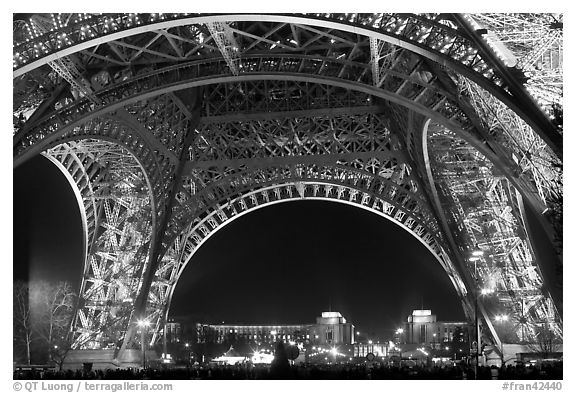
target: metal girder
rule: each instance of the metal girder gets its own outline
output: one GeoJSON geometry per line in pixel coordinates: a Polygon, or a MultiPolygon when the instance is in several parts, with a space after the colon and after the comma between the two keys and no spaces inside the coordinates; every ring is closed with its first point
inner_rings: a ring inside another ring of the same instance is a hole
{"type": "Polygon", "coordinates": [[[493,43],[503,45],[511,53],[514,61],[509,65],[515,66],[522,70],[528,78],[526,85],[528,90],[544,108],[551,114],[553,105],[563,106],[562,96],[563,52],[563,14],[549,14],[541,13],[535,14],[524,13],[520,14],[471,14],[473,19],[494,34],[493,43]]]}
{"type": "Polygon", "coordinates": [[[123,109],[120,109],[115,112],[115,116],[129,127],[135,132],[140,134],[145,141],[154,149],[158,150],[158,152],[166,157],[174,164],[178,163],[178,158],[173,151],[170,151],[164,144],[159,141],[150,133],[148,129],[144,128],[130,113],[123,109]]]}
{"type": "Polygon", "coordinates": [[[141,168],[128,151],[112,143],[85,140],[51,149],[47,154],[62,164],[79,186],[84,185],[81,190],[84,201],[84,209],[88,225],[86,234],[87,252],[80,290],[80,304],[73,329],[74,335],[73,348],[101,348],[110,342],[115,343],[123,337],[139,283],[138,275],[146,261],[152,226],[152,212],[146,179],[141,168]]]}
{"type": "Polygon", "coordinates": [[[232,74],[237,76],[239,73],[237,62],[239,56],[238,54],[239,48],[232,31],[226,22],[207,22],[206,25],[212,37],[216,43],[232,74]]]}
{"type": "MultiPolygon", "coordinates": [[[[452,58],[468,67],[474,66],[480,72],[486,72],[487,77],[497,79],[489,70],[491,66],[486,64],[477,54],[467,50],[474,47],[467,37],[456,30],[454,23],[437,22],[438,15],[390,14],[332,14],[244,15],[174,14],[107,14],[100,16],[76,17],[75,23],[70,23],[65,29],[71,43],[62,43],[57,34],[47,34],[43,36],[35,36],[15,48],[14,66],[17,70],[50,55],[58,46],[64,51],[77,45],[80,50],[91,45],[90,40],[99,39],[99,42],[153,30],[163,27],[200,24],[205,23],[221,23],[225,21],[248,21],[255,17],[262,22],[273,22],[296,23],[302,25],[317,25],[321,27],[327,26],[337,30],[363,32],[367,35],[371,32],[378,32],[384,39],[389,41],[393,38],[411,44],[411,48],[426,47],[438,57],[452,58]],[[34,44],[50,42],[43,51],[33,51],[34,44]],[[113,26],[107,25],[106,20],[114,22],[113,26]]],[[[256,37],[259,42],[264,41],[256,37]]]]}
{"type": "MultiPolygon", "coordinates": [[[[412,76],[390,71],[395,79],[389,81],[385,89],[372,88],[368,77],[359,83],[358,77],[362,75],[365,67],[327,59],[322,60],[308,57],[277,56],[271,58],[263,56],[244,57],[240,60],[239,67],[244,74],[267,72],[271,79],[284,79],[279,75],[292,76],[294,80],[314,81],[342,87],[347,85],[351,88],[398,102],[426,115],[432,114],[449,122],[453,122],[463,129],[469,128],[471,124],[465,113],[462,112],[453,94],[412,76]],[[348,71],[344,78],[347,82],[343,84],[339,82],[337,77],[344,66],[348,71]],[[412,100],[416,96],[420,96],[417,104],[412,100]]],[[[22,141],[20,146],[16,146],[16,154],[28,144],[30,138],[44,138],[56,130],[54,126],[59,125],[58,132],[62,132],[79,120],[85,118],[88,113],[93,116],[100,111],[112,111],[117,107],[124,106],[150,95],[150,91],[165,92],[177,91],[190,86],[209,84],[205,77],[212,77],[217,82],[216,75],[222,71],[222,81],[228,73],[221,67],[222,63],[216,59],[187,64],[133,78],[125,83],[99,91],[97,95],[104,102],[108,102],[108,106],[96,109],[84,102],[80,102],[57,112],[37,124],[34,131],[35,135],[30,133],[18,137],[22,141]],[[122,90],[128,92],[132,97],[128,99],[124,94],[118,94],[122,90]],[[179,81],[179,85],[174,85],[174,81],[179,81]]],[[[253,79],[240,76],[237,81],[253,79]]],[[[257,79],[263,78],[261,73],[257,79]]]]}
{"type": "Polygon", "coordinates": [[[188,100],[187,105],[187,113],[191,114],[192,118],[187,118],[188,129],[184,131],[183,139],[180,145],[178,163],[170,179],[166,179],[166,196],[157,225],[153,232],[150,247],[150,257],[149,262],[141,271],[141,280],[138,281],[140,285],[134,301],[132,313],[126,328],[127,330],[121,347],[119,357],[123,356],[122,352],[131,347],[135,337],[137,322],[141,319],[146,317],[146,310],[151,287],[154,280],[154,276],[166,243],[165,234],[168,226],[172,218],[172,211],[178,202],[176,197],[179,191],[182,180],[188,151],[197,138],[196,128],[199,118],[201,103],[200,95],[198,90],[192,90],[186,95],[180,95],[188,100]]]}
{"type": "MultiPolygon", "coordinates": [[[[504,304],[513,315],[520,312],[519,300],[524,298],[526,291],[532,292],[538,301],[547,297],[539,268],[532,251],[517,201],[517,195],[506,178],[495,175],[493,165],[475,149],[459,140],[453,133],[436,127],[428,135],[430,165],[436,188],[444,195],[440,198],[445,201],[443,209],[449,212],[452,232],[459,239],[459,243],[470,245],[463,258],[470,258],[472,277],[477,286],[475,292],[480,293],[480,288],[489,288],[497,294],[502,292],[508,296],[504,304]],[[482,255],[473,256],[472,251],[482,251],[482,255]]],[[[533,326],[544,323],[550,324],[557,333],[561,334],[561,317],[556,310],[536,306],[531,308],[527,317],[533,326]]]]}
{"type": "MultiPolygon", "coordinates": [[[[69,83],[79,96],[85,96],[91,101],[96,104],[99,104],[98,100],[92,97],[92,89],[89,83],[78,69],[72,59],[68,56],[63,56],[53,60],[48,63],[59,75],[69,83]]],[[[48,21],[45,17],[35,15],[30,18],[31,26],[33,27],[27,26],[29,30],[36,30],[43,34],[45,34],[54,29],[54,27],[59,28],[63,27],[59,15],[52,14],[52,21],[48,21]]],[[[70,42],[65,33],[62,33],[58,38],[63,42],[68,43],[70,42]]]]}
{"type": "MultiPolygon", "coordinates": [[[[517,98],[524,99],[514,86],[515,81],[509,78],[506,69],[501,69],[499,60],[492,57],[490,52],[478,50],[477,46],[483,47],[481,42],[468,32],[465,24],[460,26],[463,31],[457,29],[458,25],[450,20],[442,19],[442,15],[431,14],[421,15],[397,14],[295,14],[291,15],[257,15],[261,22],[276,21],[293,23],[299,20],[317,24],[323,28],[328,27],[346,32],[362,33],[371,38],[380,39],[405,48],[443,64],[447,61],[457,70],[483,86],[516,110],[546,139],[550,142],[556,154],[561,155],[561,150],[547,122],[536,113],[524,110],[522,105],[516,106],[517,98]],[[516,91],[513,96],[509,94],[501,76],[495,69],[504,72],[505,79],[516,91]]],[[[69,36],[73,36],[78,50],[84,49],[88,39],[81,29],[90,30],[91,36],[103,38],[110,35],[122,37],[149,31],[151,27],[178,27],[184,24],[206,23],[210,26],[226,26],[226,20],[241,22],[251,15],[232,15],[224,16],[193,14],[108,14],[98,18],[75,17],[75,22],[66,27],[69,36]]],[[[19,47],[15,56],[15,67],[31,58],[44,56],[43,51],[33,52],[24,57],[25,47],[19,47]]],[[[59,47],[68,46],[73,50],[74,44],[63,44],[59,36],[53,37],[48,34],[41,36],[45,40],[56,40],[54,45],[59,47]]],[[[225,57],[230,65],[232,61],[226,43],[225,57]]],[[[229,29],[223,28],[221,35],[230,36],[229,29]]],[[[334,35],[321,32],[325,37],[334,35]]],[[[172,43],[168,41],[167,46],[173,47],[172,43]]],[[[236,67],[232,65],[233,75],[236,67]]],[[[295,49],[288,45],[286,49],[295,49]]],[[[524,104],[530,104],[529,98],[524,104]]],[[[263,40],[255,37],[258,42],[263,40]]]]}
{"type": "MultiPolygon", "coordinates": [[[[373,88],[368,86],[361,88],[355,83],[350,86],[362,91],[371,92],[384,98],[401,104],[443,123],[447,127],[453,129],[461,128],[460,135],[496,162],[500,169],[508,175],[522,191],[525,197],[532,198],[533,186],[512,172],[517,165],[511,159],[493,153],[473,132],[469,135],[468,130],[473,131],[474,123],[455,97],[441,88],[413,76],[402,76],[397,74],[394,83],[388,82],[387,90],[373,88]],[[412,101],[418,96],[418,102],[412,101]],[[425,98],[421,98],[425,90],[425,98]]],[[[182,84],[178,85],[169,84],[168,92],[188,86],[183,78],[187,74],[196,79],[217,70],[209,66],[210,62],[198,62],[178,67],[174,67],[167,71],[145,74],[142,78],[137,77],[116,88],[102,91],[103,96],[115,99],[118,95],[117,88],[129,90],[159,88],[162,84],[178,80],[182,84]]],[[[319,75],[320,80],[328,82],[327,76],[331,74],[339,74],[339,69],[346,63],[340,62],[333,62],[331,67],[321,67],[328,62],[306,57],[274,57],[275,61],[258,56],[251,58],[242,58],[239,67],[251,72],[265,70],[269,72],[271,66],[273,72],[289,75],[292,70],[298,69],[319,75]]],[[[24,149],[30,138],[45,137],[44,133],[56,130],[60,133],[71,127],[79,116],[91,108],[80,104],[60,112],[38,124],[36,134],[21,137],[21,142],[16,147],[16,151],[24,149]],[[53,126],[54,122],[67,124],[58,129],[53,126]],[[69,115],[63,119],[62,114],[69,115]]],[[[121,103],[113,104],[102,110],[111,111],[117,106],[129,104],[130,100],[125,100],[121,103]]],[[[34,148],[39,149],[42,145],[42,141],[34,148]]],[[[538,200],[531,200],[531,203],[538,203],[538,200]]],[[[352,73],[348,78],[355,79],[352,73]]],[[[99,112],[92,111],[91,116],[99,112]]],[[[544,210],[537,207],[538,212],[544,210]]],[[[347,65],[350,72],[353,70],[347,65]]],[[[201,80],[206,84],[206,79],[201,80]]]]}
{"type": "Polygon", "coordinates": [[[482,51],[487,58],[493,58],[492,62],[504,79],[509,90],[521,107],[533,114],[527,120],[538,134],[547,144],[551,148],[555,155],[561,159],[563,154],[562,141],[562,136],[557,126],[553,124],[550,118],[528,93],[521,80],[513,75],[513,70],[506,66],[501,62],[497,60],[497,56],[481,38],[470,19],[459,16],[455,16],[461,26],[470,36],[470,37],[482,51]]]}
{"type": "MultiPolygon", "coordinates": [[[[46,33],[18,31],[27,24],[16,24],[14,55],[15,166],[44,150],[65,166],[88,202],[84,204],[89,242],[82,287],[84,306],[77,314],[75,346],[94,347],[106,345],[109,331],[115,331],[125,347],[133,345],[134,318],[145,316],[155,324],[154,332],[161,330],[179,274],[202,242],[234,217],[270,203],[299,198],[329,198],[368,209],[403,226],[427,246],[441,264],[457,290],[468,317],[472,312],[470,296],[478,291],[476,283],[491,284],[518,320],[527,321],[518,332],[527,336],[540,321],[551,321],[557,334],[562,334],[561,317],[545,291],[546,283],[535,265],[520,207],[526,201],[540,212],[547,206],[562,221],[562,171],[558,140],[547,138],[547,118],[521,107],[532,100],[490,47],[492,38],[500,37],[499,48],[524,59],[521,63],[542,86],[555,71],[555,83],[562,84],[561,60],[556,51],[562,40],[557,31],[552,33],[553,45],[540,40],[529,46],[531,31],[510,44],[509,25],[520,32],[518,17],[486,14],[474,18],[495,26],[486,41],[464,23],[462,15],[428,14],[293,14],[278,15],[222,14],[61,14],[46,33]],[[76,74],[72,66],[57,59],[73,55],[75,64],[93,74],[91,96],[70,100],[71,89],[62,91],[63,99],[46,100],[60,79],[45,64],[56,61],[72,80],[76,74]],[[477,245],[486,251],[474,275],[462,262],[462,253],[477,245]],[[429,130],[425,158],[418,127],[428,119],[437,126],[429,130]],[[202,106],[191,111],[190,88],[203,87],[202,106]],[[43,117],[24,115],[44,100],[43,117]],[[150,258],[145,270],[120,261],[129,258],[142,268],[148,251],[150,258]],[[539,74],[534,66],[548,61],[552,65],[539,74]],[[155,228],[143,232],[128,221],[155,228]],[[145,178],[147,197],[134,196],[141,190],[145,178]],[[151,211],[137,207],[146,200],[151,211]],[[130,233],[140,241],[124,241],[130,233]],[[132,299],[118,306],[120,297],[132,299]],[[143,211],[147,218],[135,217],[143,211]]],[[[489,329],[492,305],[487,302],[480,307],[489,329]]]]}

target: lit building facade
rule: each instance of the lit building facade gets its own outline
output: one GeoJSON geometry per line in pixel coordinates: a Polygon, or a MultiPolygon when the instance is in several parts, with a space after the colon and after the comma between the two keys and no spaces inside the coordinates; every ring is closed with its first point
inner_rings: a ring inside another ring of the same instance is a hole
{"type": "Polygon", "coordinates": [[[455,321],[437,321],[436,315],[432,314],[431,310],[421,310],[414,310],[407,320],[404,331],[404,341],[408,344],[412,344],[427,345],[434,348],[440,348],[445,342],[468,342],[469,332],[469,326],[467,322],[455,321]]]}
{"type": "Polygon", "coordinates": [[[218,325],[206,324],[196,324],[198,343],[223,343],[229,341],[241,341],[249,343],[270,344],[279,341],[311,344],[316,345],[337,345],[354,343],[354,325],[350,323],[338,312],[323,312],[321,316],[316,318],[316,324],[280,325],[242,325],[222,324],[218,325]]]}
{"type": "Polygon", "coordinates": [[[354,352],[354,357],[360,357],[364,358],[370,353],[377,357],[384,357],[388,356],[388,350],[390,343],[356,343],[353,348],[354,352]]]}
{"type": "Polygon", "coordinates": [[[354,326],[346,321],[346,319],[338,312],[323,312],[321,316],[316,318],[316,324],[309,326],[310,336],[314,338],[311,342],[312,344],[327,345],[354,344],[354,326]]]}
{"type": "Polygon", "coordinates": [[[173,321],[175,320],[170,320],[166,323],[165,327],[166,331],[166,342],[169,343],[179,343],[182,339],[182,331],[181,324],[178,322],[173,321]]]}

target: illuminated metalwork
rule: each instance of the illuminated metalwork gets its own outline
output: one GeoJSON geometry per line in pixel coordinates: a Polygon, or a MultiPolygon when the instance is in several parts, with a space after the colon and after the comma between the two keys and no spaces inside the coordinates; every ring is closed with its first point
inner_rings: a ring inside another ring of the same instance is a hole
{"type": "MultiPolygon", "coordinates": [[[[557,313],[543,290],[543,278],[530,246],[529,236],[526,231],[525,218],[520,196],[507,180],[496,172],[492,164],[475,149],[444,128],[431,126],[428,132],[428,149],[431,169],[434,180],[443,197],[445,213],[451,223],[452,232],[461,244],[469,245],[467,252],[470,272],[479,288],[489,289],[515,315],[524,315],[533,328],[542,321],[548,321],[557,334],[561,335],[561,326],[555,322],[557,313]]],[[[517,334],[525,336],[525,326],[517,334]]]]}
{"type": "Polygon", "coordinates": [[[60,163],[79,187],[84,205],[86,228],[87,252],[80,290],[81,303],[76,314],[73,347],[93,348],[104,342],[116,342],[123,337],[140,284],[139,276],[142,263],[146,260],[153,230],[151,203],[147,181],[140,165],[128,151],[116,144],[95,140],[85,139],[79,142],[69,142],[48,150],[45,154],[60,163]]]}
{"type": "Polygon", "coordinates": [[[497,48],[503,48],[510,53],[508,65],[517,67],[523,71],[527,79],[526,86],[530,92],[548,111],[552,112],[554,104],[562,106],[563,86],[563,16],[559,14],[535,14],[526,13],[522,14],[482,14],[470,15],[476,22],[490,30],[493,34],[492,41],[497,48]]]}
{"type": "MultiPolygon", "coordinates": [[[[295,199],[327,199],[355,205],[392,220],[425,244],[450,278],[469,318],[473,318],[475,298],[481,284],[491,286],[513,320],[523,320],[518,338],[534,335],[534,326],[544,323],[562,335],[561,298],[552,292],[534,251],[524,213],[525,205],[534,210],[560,256],[562,247],[562,136],[559,115],[562,81],[561,16],[510,14],[286,14],[282,15],[218,14],[36,14],[14,23],[14,162],[16,166],[43,152],[67,172],[81,195],[86,233],[86,257],[80,306],[74,328],[75,348],[99,348],[123,339],[122,350],[137,348],[137,321],[147,318],[155,342],[169,311],[170,300],[182,271],[206,238],[237,216],[267,205],[295,199]],[[468,254],[479,247],[483,252],[471,269],[468,254]],[[542,94],[544,83],[554,77],[554,91],[542,94]],[[548,40],[534,39],[535,27],[548,33],[548,40]],[[550,16],[558,22],[547,26],[543,21],[550,16]]],[[[487,339],[500,340],[490,321],[491,299],[480,300],[487,339]]]]}

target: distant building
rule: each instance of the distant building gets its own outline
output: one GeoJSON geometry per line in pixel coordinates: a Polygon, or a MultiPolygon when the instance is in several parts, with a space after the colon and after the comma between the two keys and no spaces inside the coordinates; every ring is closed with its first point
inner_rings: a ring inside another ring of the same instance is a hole
{"type": "Polygon", "coordinates": [[[351,323],[347,323],[346,319],[338,312],[323,312],[321,316],[316,318],[316,324],[309,327],[310,336],[315,338],[310,342],[313,344],[325,344],[329,345],[342,344],[354,344],[354,327],[351,323]]]}
{"type": "Polygon", "coordinates": [[[175,320],[170,319],[166,324],[165,326],[166,330],[166,342],[169,343],[179,343],[182,339],[182,331],[181,324],[178,322],[173,321],[175,320]]]}
{"type": "Polygon", "coordinates": [[[224,324],[216,325],[200,323],[196,325],[198,343],[221,343],[233,341],[241,341],[249,343],[274,343],[278,341],[301,343],[316,345],[326,344],[331,345],[354,344],[354,325],[350,323],[338,312],[323,312],[321,316],[316,318],[316,324],[280,325],[240,325],[224,324]]]}
{"type": "Polygon", "coordinates": [[[469,323],[461,321],[437,321],[436,315],[432,314],[431,310],[421,310],[414,310],[407,320],[404,331],[405,343],[410,344],[428,345],[434,348],[439,348],[445,343],[454,341],[463,343],[468,342],[469,332],[469,323]]]}

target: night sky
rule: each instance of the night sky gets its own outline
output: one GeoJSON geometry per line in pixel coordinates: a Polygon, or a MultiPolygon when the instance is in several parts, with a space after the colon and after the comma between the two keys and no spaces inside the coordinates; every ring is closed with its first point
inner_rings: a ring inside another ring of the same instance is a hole
{"type": "MultiPolygon", "coordinates": [[[[335,202],[299,201],[279,204],[257,210],[235,220],[216,233],[199,249],[186,269],[175,291],[171,312],[175,317],[192,315],[195,319],[207,322],[246,323],[313,323],[322,311],[339,311],[362,332],[374,337],[385,338],[404,321],[413,309],[422,307],[432,309],[440,320],[463,320],[464,314],[451,284],[440,266],[426,248],[408,233],[386,219],[361,209],[335,202]]],[[[38,157],[14,170],[14,279],[39,278],[70,281],[77,289],[80,280],[82,235],[80,217],[76,201],[68,182],[55,166],[43,157],[38,157]]]]}

